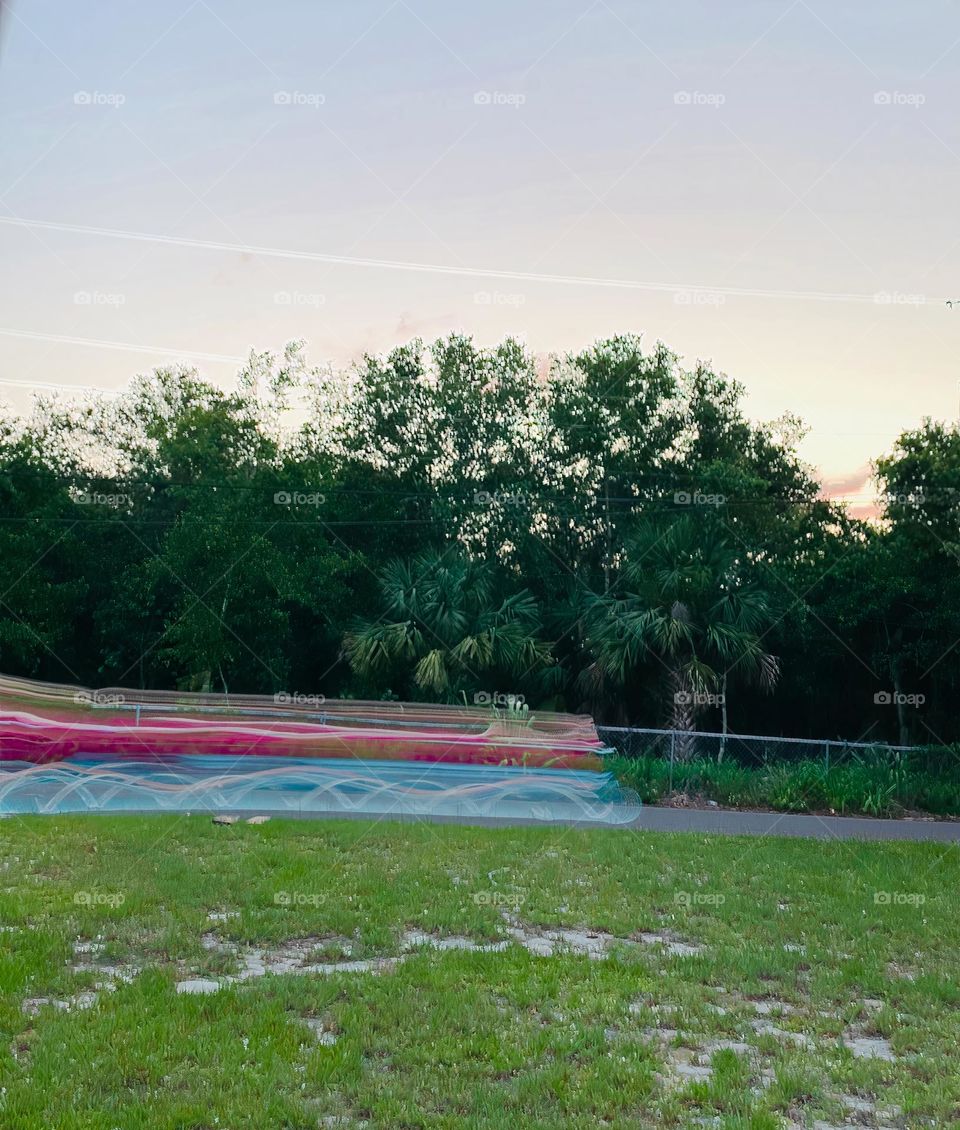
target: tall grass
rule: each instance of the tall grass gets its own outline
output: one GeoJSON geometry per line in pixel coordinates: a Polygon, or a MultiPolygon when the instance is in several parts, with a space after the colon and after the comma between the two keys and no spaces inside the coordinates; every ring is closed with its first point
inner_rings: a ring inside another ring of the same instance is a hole
{"type": "MultiPolygon", "coordinates": [[[[822,761],[769,762],[755,766],[701,759],[675,763],[672,771],[672,792],[707,798],[729,807],[764,808],[792,812],[826,812],[888,816],[910,811],[921,811],[936,815],[960,815],[960,756],[955,749],[941,749],[894,757],[877,753],[826,767],[822,761]]],[[[610,755],[604,763],[624,785],[634,789],[645,803],[656,803],[667,798],[671,790],[671,769],[663,758],[610,755]]]]}

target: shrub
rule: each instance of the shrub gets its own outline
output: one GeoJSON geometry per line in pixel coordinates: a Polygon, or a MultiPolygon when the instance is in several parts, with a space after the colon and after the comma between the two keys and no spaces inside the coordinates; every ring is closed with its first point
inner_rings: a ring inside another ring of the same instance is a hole
{"type": "MultiPolygon", "coordinates": [[[[672,775],[672,792],[703,797],[731,807],[749,808],[768,807],[779,811],[796,812],[828,810],[840,814],[893,815],[904,810],[922,810],[937,815],[960,815],[960,781],[955,774],[956,762],[947,749],[893,757],[884,750],[868,751],[862,757],[826,767],[819,761],[771,761],[755,767],[703,759],[674,763],[672,775]]],[[[607,758],[606,765],[623,784],[635,790],[643,803],[657,803],[671,792],[671,772],[667,759],[645,756],[633,758],[615,754],[607,758]]]]}

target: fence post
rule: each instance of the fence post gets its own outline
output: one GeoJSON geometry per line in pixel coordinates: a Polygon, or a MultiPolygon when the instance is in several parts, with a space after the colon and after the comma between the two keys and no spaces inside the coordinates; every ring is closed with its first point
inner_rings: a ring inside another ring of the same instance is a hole
{"type": "Polygon", "coordinates": [[[675,747],[676,731],[670,730],[670,749],[669,772],[668,792],[672,794],[673,788],[673,779],[674,763],[675,747]]]}
{"type": "Polygon", "coordinates": [[[831,743],[828,739],[825,743],[825,772],[829,772],[830,766],[830,747],[831,743]]]}

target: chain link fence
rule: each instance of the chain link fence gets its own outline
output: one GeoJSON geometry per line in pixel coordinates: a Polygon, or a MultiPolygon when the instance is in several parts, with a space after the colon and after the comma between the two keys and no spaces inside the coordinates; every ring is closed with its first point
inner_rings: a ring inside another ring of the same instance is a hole
{"type": "Polygon", "coordinates": [[[597,732],[602,742],[625,757],[659,759],[670,763],[707,760],[719,763],[725,761],[748,767],[758,767],[771,762],[786,763],[802,761],[818,761],[826,771],[833,765],[854,760],[876,760],[879,756],[896,762],[903,754],[917,751],[920,747],[891,745],[883,742],[861,742],[715,733],[709,732],[597,726],[597,732]]]}

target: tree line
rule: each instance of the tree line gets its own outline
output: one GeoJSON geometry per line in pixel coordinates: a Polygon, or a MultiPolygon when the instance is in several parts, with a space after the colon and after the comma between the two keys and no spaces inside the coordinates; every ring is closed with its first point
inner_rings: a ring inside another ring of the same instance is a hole
{"type": "Polygon", "coordinates": [[[428,345],[418,340],[343,371],[311,367],[299,342],[278,354],[254,354],[226,391],[181,366],[139,377],[119,396],[38,397],[32,413],[0,424],[0,671],[81,684],[489,703],[588,711],[606,723],[934,744],[960,738],[955,702],[960,668],[960,432],[928,419],[905,431],[874,467],[881,514],[864,522],[827,498],[797,451],[803,427],[790,415],[762,425],[746,418],[743,387],[705,363],[687,369],[666,346],[623,335],[545,364],[512,339],[487,350],[456,334],[428,345]]]}

